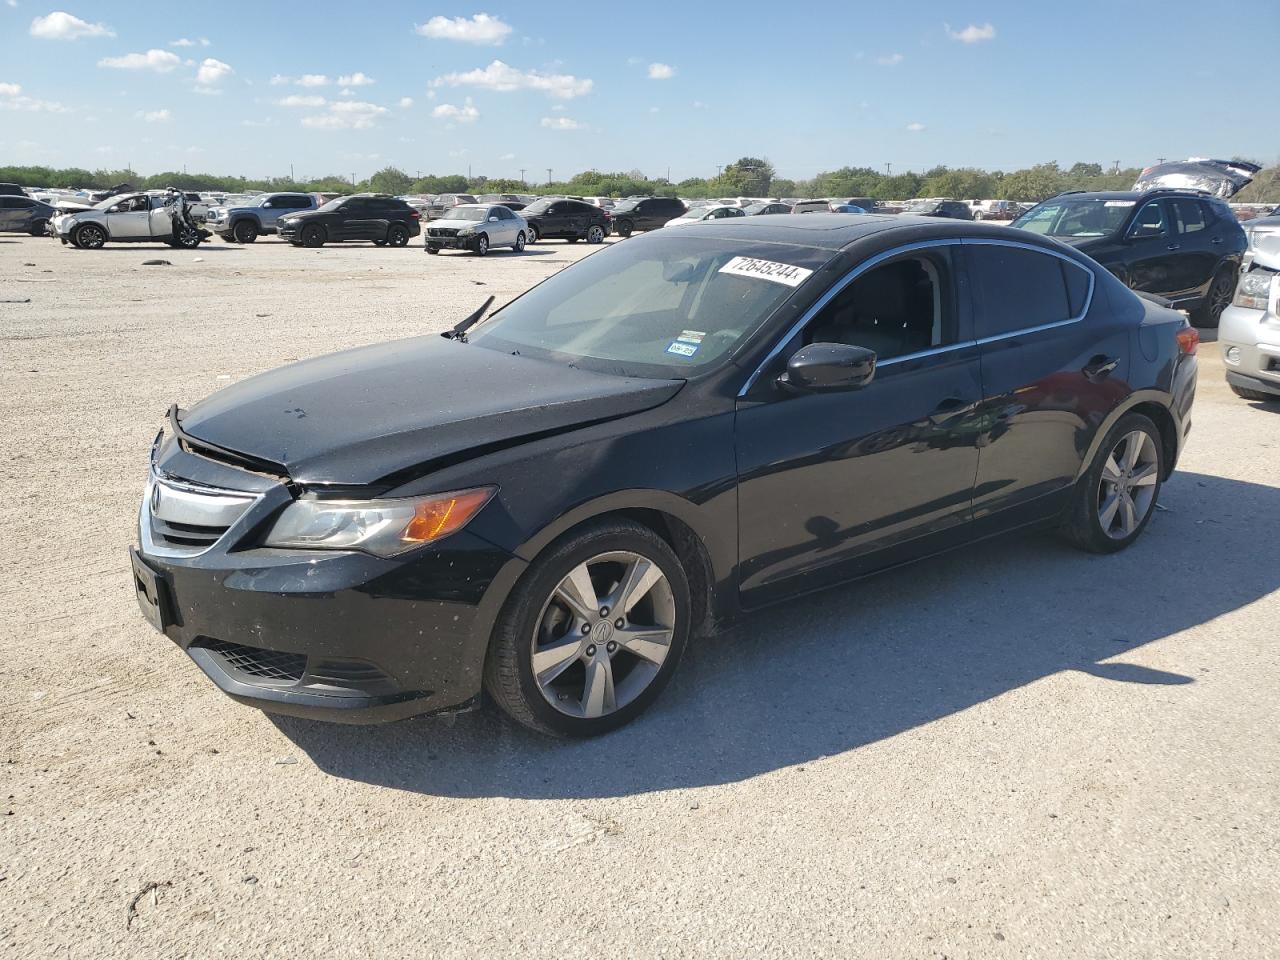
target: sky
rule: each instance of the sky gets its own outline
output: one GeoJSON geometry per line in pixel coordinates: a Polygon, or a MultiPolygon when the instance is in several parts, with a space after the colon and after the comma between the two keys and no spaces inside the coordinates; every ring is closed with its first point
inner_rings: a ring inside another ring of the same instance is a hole
{"type": "MultiPolygon", "coordinates": [[[[1248,92],[1260,75],[1241,62],[1241,25],[1196,1],[962,2],[680,2],[433,3],[422,0],[202,2],[0,0],[0,163],[134,169],[146,174],[175,169],[259,177],[369,174],[391,164],[413,173],[471,173],[541,182],[592,168],[682,178],[708,175],[744,155],[768,157],[783,177],[804,178],[845,165],[920,171],[939,164],[1009,170],[1045,161],[1146,165],[1160,157],[1243,156],[1274,164],[1280,154],[1273,107],[1251,108],[1248,92]]],[[[1249,6],[1248,33],[1272,50],[1280,33],[1280,1],[1264,0],[1249,6]]]]}

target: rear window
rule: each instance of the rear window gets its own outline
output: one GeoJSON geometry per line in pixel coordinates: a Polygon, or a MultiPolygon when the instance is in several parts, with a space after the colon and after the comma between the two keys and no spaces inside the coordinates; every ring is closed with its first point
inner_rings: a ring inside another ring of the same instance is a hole
{"type": "Polygon", "coordinates": [[[1090,279],[1083,268],[1069,263],[1054,255],[1021,248],[989,244],[965,244],[971,279],[978,295],[976,330],[978,339],[1000,336],[1070,319],[1082,313],[1090,279]]]}

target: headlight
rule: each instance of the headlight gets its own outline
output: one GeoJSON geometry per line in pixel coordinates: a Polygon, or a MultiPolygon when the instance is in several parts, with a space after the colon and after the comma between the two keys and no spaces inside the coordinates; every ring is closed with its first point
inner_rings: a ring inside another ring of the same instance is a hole
{"type": "Polygon", "coordinates": [[[298,218],[283,218],[280,222],[284,224],[291,225],[298,223],[298,218]]]}
{"type": "Polygon", "coordinates": [[[483,487],[416,498],[350,501],[324,500],[298,500],[286,507],[266,536],[263,546],[305,549],[338,550],[358,550],[385,557],[390,557],[449,535],[463,528],[495,494],[497,487],[483,487]]]}
{"type": "Polygon", "coordinates": [[[1255,270],[1241,275],[1234,301],[1236,306],[1260,310],[1266,310],[1274,286],[1280,279],[1280,275],[1264,270],[1255,270]]]}
{"type": "Polygon", "coordinates": [[[457,234],[458,237],[463,237],[470,236],[474,235],[475,231],[475,227],[466,227],[459,230],[457,234]]]}

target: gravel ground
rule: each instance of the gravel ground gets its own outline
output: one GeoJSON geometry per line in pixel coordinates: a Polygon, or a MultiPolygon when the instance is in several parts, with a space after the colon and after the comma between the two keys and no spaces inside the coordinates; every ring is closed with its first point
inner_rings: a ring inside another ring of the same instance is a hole
{"type": "Polygon", "coordinates": [[[1193,439],[1145,537],[1119,557],[1086,557],[1045,536],[1005,540],[773,609],[693,648],[656,709],[628,729],[586,744],[548,743],[487,711],[364,729],[271,718],[225,699],[187,658],[139,617],[126,561],[150,442],[169,402],[191,403],[230,382],[296,358],[446,327],[492,293],[502,300],[592,249],[556,243],[484,259],[357,246],[302,251],[266,239],[247,249],[216,242],[193,253],[125,245],[83,253],[44,239],[0,238],[0,301],[0,333],[0,440],[7,534],[0,549],[0,703],[5,799],[0,831],[0,952],[17,957],[439,956],[1249,958],[1280,956],[1280,561],[1280,409],[1238,400],[1225,389],[1216,344],[1204,345],[1193,439]]]}

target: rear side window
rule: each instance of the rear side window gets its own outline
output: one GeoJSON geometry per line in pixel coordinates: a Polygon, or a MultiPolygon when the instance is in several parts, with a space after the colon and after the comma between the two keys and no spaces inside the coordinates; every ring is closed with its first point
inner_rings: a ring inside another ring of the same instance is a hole
{"type": "Polygon", "coordinates": [[[1177,199],[1172,201],[1178,232],[1182,234],[1193,234],[1206,228],[1205,210],[1201,203],[1193,199],[1177,199]]]}
{"type": "Polygon", "coordinates": [[[976,335],[978,339],[996,337],[1047,324],[1068,320],[1082,312],[1088,289],[1088,276],[1076,277],[1083,270],[1055,256],[1026,249],[989,244],[965,244],[972,284],[978,296],[976,316],[976,335]],[[1078,300],[1078,307],[1073,309],[1072,299],[1078,300]]]}

